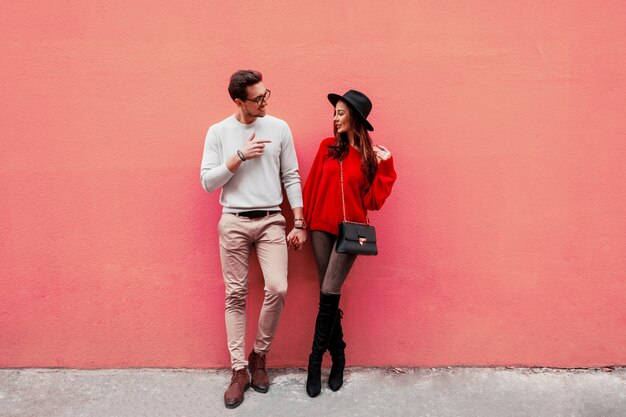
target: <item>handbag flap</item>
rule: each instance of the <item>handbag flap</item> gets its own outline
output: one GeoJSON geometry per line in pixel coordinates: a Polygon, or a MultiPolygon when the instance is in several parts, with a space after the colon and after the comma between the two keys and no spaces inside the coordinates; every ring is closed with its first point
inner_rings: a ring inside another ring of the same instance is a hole
{"type": "Polygon", "coordinates": [[[364,238],[365,241],[375,243],[376,241],[375,227],[366,224],[352,223],[347,222],[342,224],[345,239],[353,241],[359,241],[359,238],[364,238]]]}

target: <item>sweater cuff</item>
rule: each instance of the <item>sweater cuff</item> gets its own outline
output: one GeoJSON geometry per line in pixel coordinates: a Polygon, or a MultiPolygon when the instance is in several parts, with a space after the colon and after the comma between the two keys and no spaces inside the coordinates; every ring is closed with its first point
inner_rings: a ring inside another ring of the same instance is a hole
{"type": "Polygon", "coordinates": [[[381,160],[378,165],[378,167],[377,174],[381,174],[387,176],[395,176],[395,172],[393,160],[393,156],[391,156],[386,160],[381,160]]]}

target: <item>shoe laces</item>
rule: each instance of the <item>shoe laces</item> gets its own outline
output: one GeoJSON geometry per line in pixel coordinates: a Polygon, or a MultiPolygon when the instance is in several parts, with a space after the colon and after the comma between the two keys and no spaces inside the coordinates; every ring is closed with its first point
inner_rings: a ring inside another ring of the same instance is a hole
{"type": "Polygon", "coordinates": [[[233,369],[233,374],[231,380],[231,385],[234,383],[238,383],[243,386],[244,384],[245,376],[247,371],[243,368],[244,369],[236,370],[233,369]]]}

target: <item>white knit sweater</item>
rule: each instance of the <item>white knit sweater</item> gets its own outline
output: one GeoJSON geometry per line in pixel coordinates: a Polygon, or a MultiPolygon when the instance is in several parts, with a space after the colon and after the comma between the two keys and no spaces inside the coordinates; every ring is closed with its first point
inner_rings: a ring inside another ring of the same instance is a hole
{"type": "Polygon", "coordinates": [[[280,119],[267,115],[249,124],[242,124],[233,115],[210,127],[206,137],[201,167],[201,183],[206,192],[212,192],[221,187],[220,203],[223,207],[223,212],[232,213],[253,210],[278,210],[283,200],[281,181],[284,186],[291,208],[303,207],[301,185],[297,158],[291,132],[286,122],[280,119]],[[252,133],[256,133],[255,140],[272,140],[266,145],[262,157],[244,161],[234,174],[226,166],[226,160],[242,148],[252,133]]]}

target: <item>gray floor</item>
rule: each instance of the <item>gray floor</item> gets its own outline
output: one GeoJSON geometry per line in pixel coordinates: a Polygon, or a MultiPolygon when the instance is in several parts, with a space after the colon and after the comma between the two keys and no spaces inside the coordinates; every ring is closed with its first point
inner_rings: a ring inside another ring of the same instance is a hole
{"type": "Polygon", "coordinates": [[[234,410],[224,409],[222,396],[231,375],[227,370],[191,370],[145,369],[101,370],[30,369],[0,370],[0,417],[95,416],[131,417],[150,416],[184,417],[203,416],[427,416],[516,417],[543,416],[626,417],[626,369],[558,370],[547,369],[459,368],[415,369],[352,368],[347,371],[346,382],[340,391],[332,392],[326,385],[318,398],[309,398],[304,391],[305,369],[284,369],[270,371],[271,387],[268,394],[247,391],[244,403],[234,410]]]}

